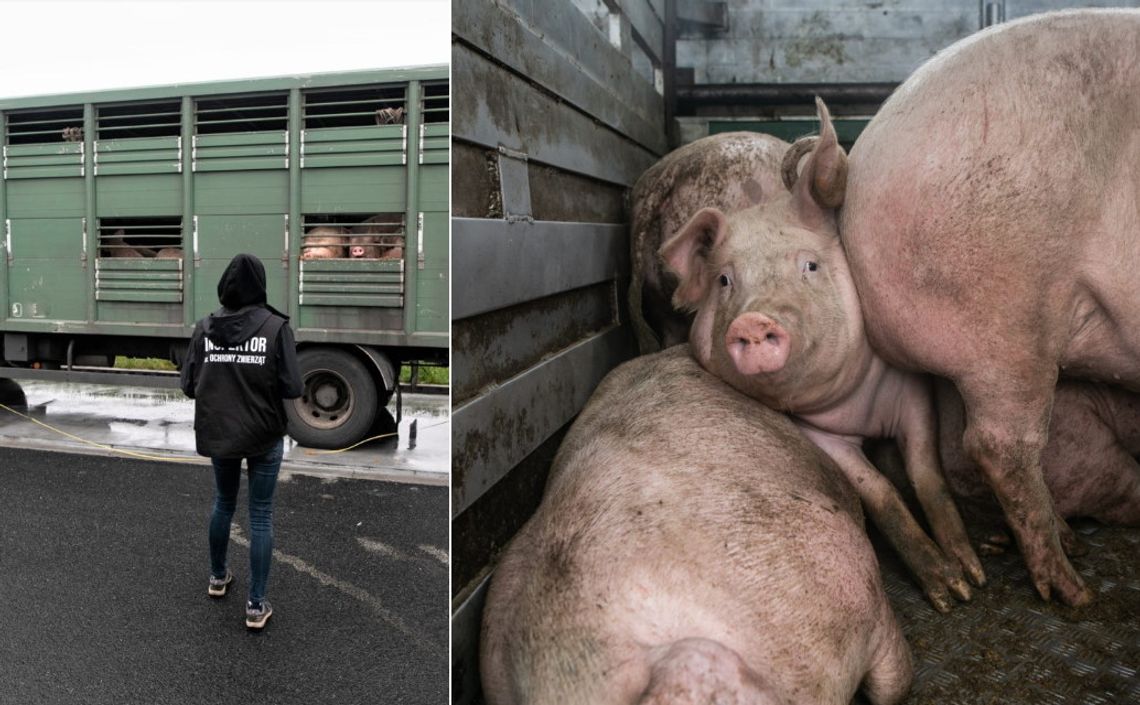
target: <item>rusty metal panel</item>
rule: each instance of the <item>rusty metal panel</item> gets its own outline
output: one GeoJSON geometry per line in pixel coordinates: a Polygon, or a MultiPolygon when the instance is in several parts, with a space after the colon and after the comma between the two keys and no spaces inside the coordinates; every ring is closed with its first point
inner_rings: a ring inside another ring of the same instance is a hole
{"type": "Polygon", "coordinates": [[[451,659],[452,703],[469,703],[476,697],[480,690],[480,685],[477,654],[482,612],[490,580],[488,576],[483,579],[469,596],[461,602],[452,615],[451,659]]]}
{"type": "Polygon", "coordinates": [[[460,264],[453,273],[455,291],[460,293],[453,302],[452,319],[463,318],[575,288],[615,278],[628,270],[629,260],[627,227],[618,225],[489,220],[453,218],[453,256],[460,264]]]}
{"type": "Polygon", "coordinates": [[[628,18],[632,28],[642,40],[643,46],[655,61],[659,65],[663,55],[664,32],[662,15],[658,15],[647,0],[617,0],[618,5],[624,15],[628,18]]]}
{"type": "Polygon", "coordinates": [[[490,394],[479,397],[453,411],[452,516],[461,512],[555,431],[578,413],[603,377],[630,354],[630,333],[621,326],[611,328],[549,358],[543,363],[505,382],[490,394]]]}
{"type": "Polygon", "coordinates": [[[451,363],[452,397],[454,405],[462,403],[503,380],[508,379],[538,363],[552,351],[561,350],[618,322],[619,291],[624,292],[626,287],[607,281],[598,284],[546,297],[474,317],[455,321],[452,327],[453,356],[451,363]]]}
{"type": "Polygon", "coordinates": [[[507,72],[487,59],[460,45],[453,47],[453,81],[458,109],[454,112],[452,130],[454,137],[495,149],[502,147],[526,154],[529,159],[613,183],[630,184],[657,159],[657,153],[640,145],[512,73],[507,72]]]}
{"type": "Polygon", "coordinates": [[[552,87],[564,101],[658,153],[666,151],[663,100],[651,83],[630,72],[629,58],[613,47],[582,13],[568,2],[538,3],[511,2],[506,4],[489,0],[470,0],[453,6],[453,27],[456,35],[537,85],[552,87]]]}

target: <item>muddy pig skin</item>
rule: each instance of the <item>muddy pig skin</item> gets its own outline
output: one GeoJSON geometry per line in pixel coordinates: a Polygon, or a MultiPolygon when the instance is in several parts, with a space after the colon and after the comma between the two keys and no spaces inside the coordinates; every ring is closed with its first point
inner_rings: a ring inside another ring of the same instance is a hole
{"type": "Polygon", "coordinates": [[[873,704],[897,703],[908,690],[912,672],[910,653],[882,589],[876,558],[863,530],[858,501],[836,467],[804,438],[786,416],[764,408],[701,369],[682,345],[625,363],[606,377],[569,431],[553,463],[541,506],[508,547],[492,578],[484,611],[480,652],[483,687],[489,705],[613,705],[661,703],[848,704],[861,683],[873,704]]]}
{"type": "Polygon", "coordinates": [[[402,225],[385,220],[378,216],[373,216],[350,230],[349,257],[354,258],[381,259],[400,259],[403,255],[403,238],[400,234],[402,230],[402,225]]]}
{"type": "Polygon", "coordinates": [[[963,445],[985,474],[1003,508],[1040,596],[1079,606],[1093,597],[1064,554],[1040,463],[1058,374],[1140,387],[1140,172],[1140,9],[1050,13],[1003,24],[955,44],[926,63],[895,91],[858,139],[851,154],[847,194],[839,224],[873,347],[891,364],[934,373],[954,381],[969,409],[963,445]]]}
{"type": "Polygon", "coordinates": [[[344,258],[347,253],[346,244],[348,240],[347,232],[344,228],[336,227],[318,226],[309,230],[302,239],[302,259],[344,258]]]}
{"type": "Polygon", "coordinates": [[[691,317],[674,309],[669,302],[677,282],[663,268],[657,254],[658,248],[699,210],[705,206],[732,212],[758,204],[769,194],[782,191],[779,169],[789,144],[777,138],[757,133],[734,132],[705,137],[671,152],[644,173],[637,181],[632,192],[631,260],[633,269],[629,294],[631,317],[641,353],[652,352],[686,341],[691,317]]]}
{"type": "Polygon", "coordinates": [[[792,188],[771,195],[767,203],[727,215],[716,209],[703,209],[661,248],[662,256],[680,281],[673,300],[679,308],[697,311],[690,335],[690,349],[704,368],[770,407],[791,414],[807,436],[837,462],[860,495],[869,514],[902,557],[933,605],[942,612],[951,608],[954,599],[971,599],[969,583],[984,585],[984,573],[946,484],[939,464],[933,394],[928,377],[891,368],[873,352],[864,334],[862,315],[835,226],[835,198],[841,197],[844,155],[822,102],[818,103],[823,129],[797,179],[798,141],[785,165],[792,188]],[[863,454],[864,438],[896,438],[904,451],[907,471],[937,541],[932,541],[911,513],[897,490],[863,454]]]}
{"type": "MultiPolygon", "coordinates": [[[[1043,477],[1060,517],[1091,517],[1109,525],[1140,526],[1140,466],[1134,457],[1140,453],[1140,395],[1099,383],[1064,380],[1056,388],[1047,444],[1041,455],[1043,477]]],[[[980,469],[966,453],[962,441],[965,426],[966,412],[960,396],[950,382],[939,380],[936,390],[940,436],[940,453],[948,484],[956,495],[970,497],[989,496],[991,492],[980,469]]]]}

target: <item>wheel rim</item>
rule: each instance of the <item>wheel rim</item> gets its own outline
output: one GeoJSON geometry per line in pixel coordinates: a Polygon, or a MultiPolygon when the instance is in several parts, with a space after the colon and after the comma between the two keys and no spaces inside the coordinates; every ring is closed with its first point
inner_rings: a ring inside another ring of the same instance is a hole
{"type": "Polygon", "coordinates": [[[326,430],[342,426],[351,418],[355,409],[355,396],[345,378],[333,370],[322,369],[312,371],[305,377],[302,396],[294,401],[295,409],[299,418],[311,427],[326,430]]]}

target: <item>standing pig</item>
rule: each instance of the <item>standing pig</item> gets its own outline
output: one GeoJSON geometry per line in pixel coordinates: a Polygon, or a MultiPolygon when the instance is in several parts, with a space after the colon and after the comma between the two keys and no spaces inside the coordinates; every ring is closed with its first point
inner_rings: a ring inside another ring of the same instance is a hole
{"type": "MultiPolygon", "coordinates": [[[[1140,466],[1134,457],[1140,453],[1140,395],[1099,383],[1064,380],[1056,388],[1047,444],[1041,455],[1043,477],[1059,517],[1091,517],[1107,524],[1140,526],[1140,466]]],[[[990,495],[990,490],[981,471],[966,452],[962,442],[966,421],[966,409],[952,384],[940,379],[936,389],[940,438],[940,455],[949,487],[958,496],[975,497],[990,495]]]]}
{"type": "Polygon", "coordinates": [[[1004,24],[957,43],[931,60],[900,86],[863,132],[852,152],[846,200],[840,215],[840,229],[874,349],[893,365],[933,372],[955,382],[968,411],[963,445],[985,474],[1004,510],[1040,596],[1079,605],[1093,597],[1065,555],[1040,465],[1058,373],[1140,387],[1140,194],[1140,10],[1105,10],[1050,13],[1004,24]]]}
{"type": "Polygon", "coordinates": [[[641,703],[801,703],[847,705],[860,685],[875,705],[899,702],[909,687],[912,671],[909,650],[883,592],[875,556],[862,528],[858,502],[836,468],[805,440],[785,416],[764,408],[701,369],[681,346],[621,365],[603,381],[566,436],[552,466],[542,504],[504,553],[486,595],[480,652],[483,687],[489,705],[615,705],[641,703]]]}
{"type": "Polygon", "coordinates": [[[841,202],[845,158],[822,102],[818,103],[823,130],[798,179],[794,180],[798,149],[789,150],[786,171],[793,190],[772,195],[766,203],[727,216],[717,209],[703,209],[661,248],[662,256],[681,281],[672,299],[679,308],[697,312],[690,333],[690,348],[702,366],[744,393],[795,417],[805,434],[832,457],[855,486],[874,521],[892,543],[937,609],[944,611],[951,607],[950,593],[963,600],[971,598],[963,573],[976,585],[984,584],[984,574],[944,480],[938,460],[937,427],[929,378],[889,367],[872,350],[863,331],[863,318],[836,230],[834,208],[841,202]],[[896,437],[906,457],[906,468],[939,545],[933,543],[911,514],[895,487],[866,459],[861,446],[866,437],[896,437]]]}
{"type": "Polygon", "coordinates": [[[758,204],[770,195],[783,191],[779,170],[789,143],[768,135],[743,132],[733,132],[705,137],[671,152],[642,175],[633,187],[631,248],[632,276],[629,296],[632,322],[642,354],[687,341],[691,317],[675,309],[669,304],[676,282],[662,267],[657,252],[662,243],[674,234],[702,207],[715,207],[729,213],[758,204]]]}
{"type": "Polygon", "coordinates": [[[346,254],[346,245],[348,241],[347,232],[344,228],[338,227],[318,226],[309,230],[302,239],[302,253],[301,258],[307,260],[311,259],[344,258],[346,254]]]}

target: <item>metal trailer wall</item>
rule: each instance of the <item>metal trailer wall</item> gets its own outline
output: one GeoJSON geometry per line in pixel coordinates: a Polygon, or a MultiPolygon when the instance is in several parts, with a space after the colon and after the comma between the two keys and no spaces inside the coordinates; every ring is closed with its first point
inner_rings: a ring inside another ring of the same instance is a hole
{"type": "Polygon", "coordinates": [[[665,0],[559,0],[466,0],[453,4],[453,264],[452,666],[454,702],[467,703],[478,697],[477,643],[484,593],[498,553],[538,506],[550,462],[566,429],[605,373],[635,352],[624,310],[629,266],[627,209],[628,190],[637,177],[666,151],[664,104],[661,93],[665,0]]]}
{"type": "Polygon", "coordinates": [[[12,342],[55,336],[88,341],[108,338],[188,338],[195,320],[217,307],[215,284],[233,254],[251,251],[267,264],[269,302],[292,315],[298,341],[419,347],[444,359],[448,342],[448,72],[443,66],[153,87],[0,101],[0,131],[4,136],[4,167],[0,190],[0,222],[5,223],[0,264],[0,328],[12,342]],[[395,220],[405,238],[403,259],[301,260],[302,235],[310,224],[380,214],[395,220]],[[151,239],[182,250],[177,258],[112,257],[114,232],[151,239]],[[403,124],[375,124],[377,106],[405,109],[403,124]]]}
{"type": "Polygon", "coordinates": [[[676,50],[678,72],[691,74],[691,84],[900,82],[939,50],[989,24],[1051,10],[1076,7],[1138,6],[1136,0],[1095,0],[1080,2],[1061,0],[956,0],[949,2],[938,0],[839,0],[732,0],[694,4],[723,6],[724,23],[719,26],[681,23],[676,50]]]}
{"type": "Polygon", "coordinates": [[[676,53],[677,141],[682,144],[725,130],[758,130],[789,140],[815,130],[813,96],[821,95],[839,120],[840,138],[850,143],[898,83],[938,51],[986,26],[1046,11],[1081,7],[1140,6],[1140,0],[1091,0],[1083,3],[1060,0],[959,0],[950,3],[933,0],[858,1],[802,0],[729,0],[725,2],[679,0],[676,53]]]}

